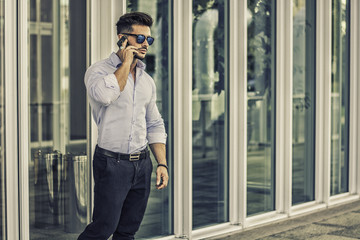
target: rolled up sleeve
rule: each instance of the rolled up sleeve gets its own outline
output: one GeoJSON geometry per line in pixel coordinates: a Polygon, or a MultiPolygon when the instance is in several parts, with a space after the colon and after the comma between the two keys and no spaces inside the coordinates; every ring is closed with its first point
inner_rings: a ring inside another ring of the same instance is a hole
{"type": "Polygon", "coordinates": [[[161,143],[166,144],[167,134],[166,134],[164,122],[162,117],[158,110],[156,103],[156,94],[153,90],[153,96],[151,101],[147,107],[146,119],[147,129],[147,139],[149,144],[156,143],[161,143]]]}
{"type": "Polygon", "coordinates": [[[94,71],[93,69],[89,69],[86,73],[84,79],[88,94],[92,99],[101,104],[105,106],[109,105],[117,99],[120,95],[120,88],[117,81],[116,76],[112,73],[110,74],[99,71],[94,71]]]}

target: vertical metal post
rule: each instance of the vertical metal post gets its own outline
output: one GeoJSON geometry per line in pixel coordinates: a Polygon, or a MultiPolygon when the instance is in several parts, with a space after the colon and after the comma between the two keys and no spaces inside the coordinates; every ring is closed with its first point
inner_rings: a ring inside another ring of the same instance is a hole
{"type": "Polygon", "coordinates": [[[328,204],[330,195],[330,158],[331,140],[330,142],[331,134],[331,1],[327,0],[325,1],[317,1],[316,14],[317,17],[316,22],[316,29],[323,29],[317,36],[316,41],[316,57],[317,55],[316,64],[317,68],[316,77],[316,99],[317,109],[319,109],[316,114],[316,130],[315,134],[316,138],[315,159],[316,163],[315,178],[316,178],[315,185],[315,196],[316,202],[328,204]]]}
{"type": "Polygon", "coordinates": [[[174,228],[175,236],[181,238],[185,237],[191,240],[192,224],[192,134],[192,0],[186,0],[182,1],[178,0],[174,2],[174,64],[174,155],[174,228]]]}
{"type": "MultiPolygon", "coordinates": [[[[230,92],[230,107],[230,180],[230,197],[233,190],[234,192],[233,197],[230,198],[230,205],[237,211],[230,216],[230,221],[234,224],[239,224],[244,228],[246,224],[247,208],[247,104],[247,18],[247,0],[241,1],[232,1],[230,5],[230,48],[234,46],[234,51],[230,49],[230,92]]],[[[230,213],[234,212],[230,208],[230,213]]]]}
{"type": "Polygon", "coordinates": [[[350,70],[350,109],[349,114],[350,112],[349,149],[349,193],[354,194],[359,193],[357,186],[358,170],[360,163],[360,159],[357,153],[357,143],[359,134],[358,133],[360,128],[359,119],[359,111],[360,103],[358,99],[358,89],[360,85],[359,80],[360,79],[359,72],[360,57],[359,54],[360,43],[359,32],[360,34],[359,28],[360,18],[359,1],[355,0],[351,0],[350,3],[350,70]]]}
{"type": "Polygon", "coordinates": [[[30,157],[29,144],[30,140],[29,127],[29,103],[28,99],[29,93],[29,82],[28,69],[29,63],[28,50],[29,46],[28,39],[28,0],[18,0],[18,69],[18,86],[19,116],[18,120],[19,130],[19,137],[18,141],[19,145],[19,190],[21,198],[19,199],[20,203],[19,209],[20,213],[19,230],[19,236],[21,240],[26,240],[30,239],[29,228],[29,210],[30,212],[29,203],[29,170],[28,166],[30,157]]]}
{"type": "Polygon", "coordinates": [[[5,123],[6,127],[5,136],[5,169],[6,175],[5,179],[6,183],[6,208],[7,230],[7,239],[19,239],[19,193],[17,190],[19,185],[18,178],[18,166],[18,128],[17,121],[18,117],[17,84],[18,75],[17,62],[17,36],[17,1],[9,0],[5,0],[4,5],[4,10],[5,32],[4,36],[5,52],[5,92],[5,123]]]}
{"type": "Polygon", "coordinates": [[[238,158],[237,160],[238,152],[238,122],[237,116],[238,112],[238,96],[237,92],[238,78],[238,74],[237,70],[239,66],[238,60],[239,56],[237,53],[238,49],[238,30],[236,22],[238,16],[237,11],[239,1],[230,0],[230,7],[229,12],[230,16],[229,37],[229,48],[233,50],[230,51],[229,58],[230,56],[229,67],[230,72],[229,77],[229,120],[229,129],[233,130],[229,132],[229,200],[229,219],[230,223],[235,225],[239,224],[239,208],[238,204],[239,198],[238,190],[239,176],[237,169],[238,169],[238,158]]]}
{"type": "Polygon", "coordinates": [[[292,1],[285,0],[281,0],[276,2],[276,13],[277,17],[276,30],[276,99],[276,158],[276,174],[275,172],[276,178],[276,209],[278,213],[290,213],[292,194],[292,115],[293,77],[292,72],[293,66],[293,32],[292,5],[292,1]]]}

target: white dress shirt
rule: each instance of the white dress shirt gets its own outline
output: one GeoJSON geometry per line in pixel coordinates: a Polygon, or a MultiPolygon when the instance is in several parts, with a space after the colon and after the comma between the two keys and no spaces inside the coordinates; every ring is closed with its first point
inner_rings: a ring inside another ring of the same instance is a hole
{"type": "Polygon", "coordinates": [[[157,143],[166,143],[166,136],[164,122],[160,114],[156,105],[156,87],[154,81],[145,71],[145,64],[138,59],[136,69],[136,80],[135,82],[130,72],[123,92],[121,92],[116,78],[114,73],[121,64],[120,58],[114,52],[109,57],[90,66],[86,72],[85,77],[85,83],[89,97],[93,117],[98,127],[98,146],[111,151],[130,154],[143,150],[148,144],[157,143]]]}

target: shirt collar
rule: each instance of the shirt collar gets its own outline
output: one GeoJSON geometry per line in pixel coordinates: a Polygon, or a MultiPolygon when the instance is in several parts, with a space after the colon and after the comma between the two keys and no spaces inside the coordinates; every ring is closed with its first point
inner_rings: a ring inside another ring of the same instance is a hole
{"type": "MultiPolygon", "coordinates": [[[[113,66],[115,66],[117,69],[122,63],[120,59],[114,51],[110,56],[111,57],[109,57],[111,61],[113,66]]],[[[138,58],[137,64],[136,66],[141,69],[144,70],[145,70],[146,66],[146,64],[140,60],[138,58]]]]}

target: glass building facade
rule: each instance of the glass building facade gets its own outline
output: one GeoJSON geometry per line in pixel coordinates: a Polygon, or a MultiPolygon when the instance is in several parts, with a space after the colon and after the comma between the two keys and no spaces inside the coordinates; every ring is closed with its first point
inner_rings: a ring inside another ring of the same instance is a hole
{"type": "MultiPolygon", "coordinates": [[[[337,204],[360,199],[360,97],[355,93],[360,92],[360,30],[360,3],[356,0],[293,0],[289,1],[267,0],[106,0],[99,1],[79,0],[0,0],[0,239],[8,240],[51,239],[58,240],[75,239],[91,220],[93,204],[92,158],[97,137],[96,125],[93,121],[83,81],[85,71],[91,64],[107,57],[117,49],[116,22],[121,15],[127,12],[139,11],[149,13],[155,21],[150,31],[155,39],[145,59],[147,73],[152,76],[157,87],[157,105],[163,117],[168,136],[166,148],[170,179],[169,186],[160,192],[153,185],[144,219],[136,237],[140,239],[202,239],[222,233],[250,228],[257,225],[308,213],[337,204]]],[[[157,165],[152,155],[154,170],[157,165]]],[[[151,179],[155,183],[155,171],[151,179]]]]}
{"type": "Polygon", "coordinates": [[[299,204],[315,200],[315,112],[316,104],[315,100],[316,78],[315,74],[316,64],[316,50],[315,46],[316,38],[316,2],[305,0],[303,1],[293,1],[293,114],[292,118],[293,126],[292,134],[293,158],[292,162],[293,166],[292,171],[292,204],[299,204]]]}
{"type": "Polygon", "coordinates": [[[248,14],[247,21],[247,101],[248,105],[247,110],[247,214],[251,215],[273,211],[275,207],[275,143],[275,110],[275,83],[276,79],[275,74],[276,47],[275,43],[276,35],[275,29],[276,23],[276,1],[247,0],[247,10],[248,14]]]}
{"type": "Polygon", "coordinates": [[[350,23],[349,13],[350,15],[350,2],[346,1],[332,0],[332,43],[331,94],[331,178],[331,195],[335,195],[341,193],[348,192],[349,186],[349,179],[348,181],[349,171],[349,93],[350,83],[349,79],[350,75],[349,69],[350,51],[349,47],[350,41],[349,35],[350,23]]]}
{"type": "Polygon", "coordinates": [[[86,92],[81,81],[86,70],[86,27],[86,1],[66,1],[28,0],[29,16],[28,24],[29,54],[29,105],[28,129],[30,130],[28,147],[29,153],[28,172],[29,180],[29,213],[30,239],[39,239],[51,236],[63,235],[63,239],[75,239],[78,234],[86,225],[87,221],[89,201],[89,167],[87,157],[86,104],[86,92]]]}
{"type": "Polygon", "coordinates": [[[228,164],[227,149],[228,123],[227,121],[229,113],[227,109],[228,80],[226,71],[228,62],[228,22],[226,18],[228,11],[228,0],[210,1],[195,0],[192,4],[193,13],[192,32],[192,118],[192,151],[193,155],[192,162],[193,172],[192,179],[193,183],[192,186],[193,228],[195,229],[228,221],[228,164]]]}

